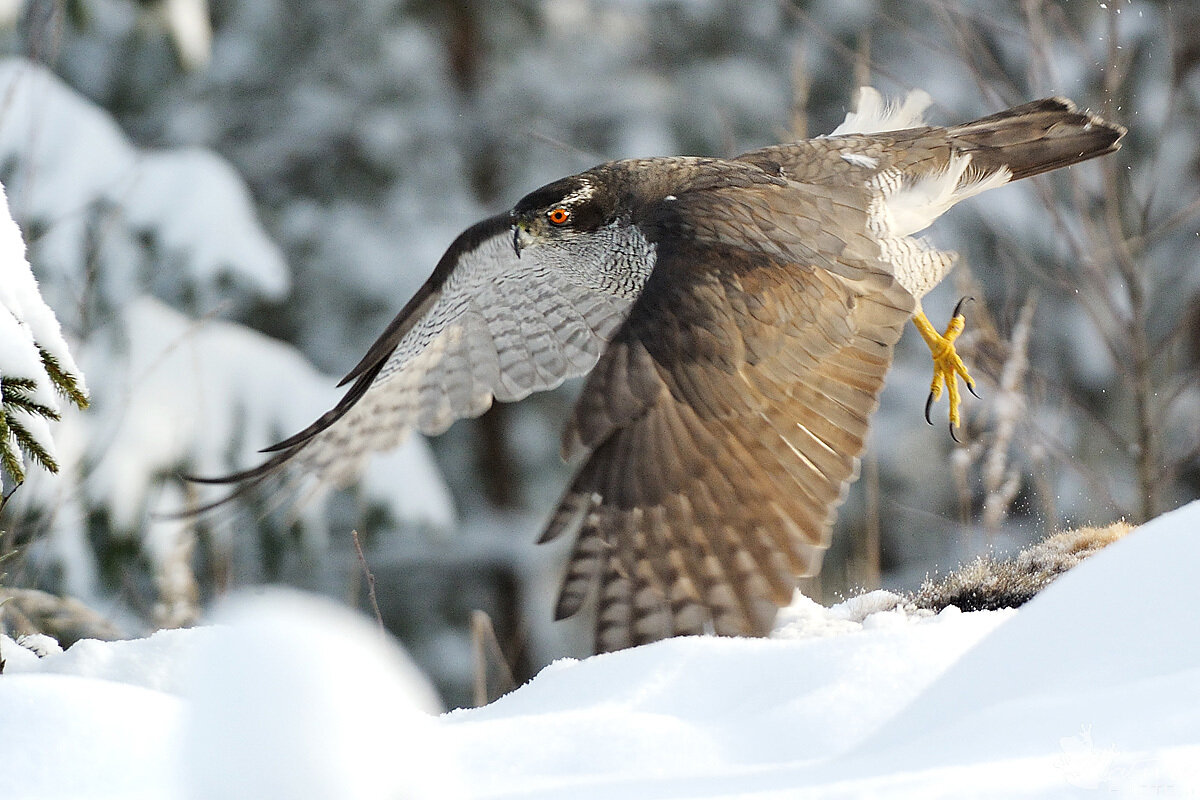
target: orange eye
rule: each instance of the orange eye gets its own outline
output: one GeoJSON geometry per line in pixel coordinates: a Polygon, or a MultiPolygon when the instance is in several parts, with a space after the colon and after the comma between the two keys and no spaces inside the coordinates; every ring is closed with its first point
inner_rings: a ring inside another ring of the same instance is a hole
{"type": "Polygon", "coordinates": [[[549,222],[555,225],[563,225],[570,219],[571,215],[570,211],[563,207],[556,207],[547,212],[547,218],[549,222]]]}

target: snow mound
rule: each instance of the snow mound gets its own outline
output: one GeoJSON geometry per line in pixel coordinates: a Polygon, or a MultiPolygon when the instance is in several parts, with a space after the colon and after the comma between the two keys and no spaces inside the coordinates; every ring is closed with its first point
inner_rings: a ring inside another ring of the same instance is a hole
{"type": "Polygon", "coordinates": [[[217,633],[197,650],[192,663],[188,700],[191,712],[184,733],[184,777],[190,796],[198,799],[283,798],[303,800],[390,798],[444,798],[453,796],[446,777],[452,770],[433,714],[441,709],[435,693],[407,656],[361,618],[325,601],[284,590],[274,590],[261,597],[243,596],[219,613],[217,633]]]}
{"type": "Polygon", "coordinates": [[[828,610],[799,599],[781,618],[777,640],[677,639],[581,662],[561,662],[489,708],[453,713],[447,721],[459,728],[460,762],[469,766],[479,796],[663,797],[874,796],[1064,796],[1097,788],[1127,794],[1154,789],[1157,796],[1183,796],[1200,788],[1200,768],[1183,765],[1200,754],[1200,643],[1189,598],[1192,566],[1200,559],[1200,501],[1145,526],[1069,573],[1020,611],[908,615],[888,593],[872,593],[828,610]]]}
{"type": "Polygon", "coordinates": [[[172,784],[178,746],[177,731],[185,706],[179,698],[127,684],[71,675],[17,674],[0,677],[0,739],[3,743],[0,776],[0,795],[8,800],[41,800],[79,798],[134,800],[173,797],[163,790],[172,784]]]}
{"type": "Polygon", "coordinates": [[[1191,598],[1190,570],[1200,558],[1200,501],[1140,528],[1076,568],[1018,611],[907,613],[889,593],[875,592],[828,609],[797,600],[774,639],[681,638],[587,659],[556,661],[528,684],[483,708],[430,717],[430,692],[407,661],[363,619],[289,592],[244,599],[229,608],[215,627],[117,644],[92,644],[39,658],[0,639],[9,672],[0,682],[0,797],[228,797],[301,798],[418,797],[526,798],[1063,797],[1113,796],[1194,797],[1200,790],[1200,645],[1191,598]]]}
{"type": "Polygon", "coordinates": [[[287,798],[291,800],[354,800],[358,798],[454,798],[450,752],[434,715],[441,710],[435,692],[404,653],[360,616],[327,601],[284,589],[237,596],[220,610],[212,627],[161,632],[144,639],[112,643],[85,639],[67,650],[40,657],[0,635],[0,657],[5,661],[0,690],[0,795],[8,800],[23,798],[287,798]]]}

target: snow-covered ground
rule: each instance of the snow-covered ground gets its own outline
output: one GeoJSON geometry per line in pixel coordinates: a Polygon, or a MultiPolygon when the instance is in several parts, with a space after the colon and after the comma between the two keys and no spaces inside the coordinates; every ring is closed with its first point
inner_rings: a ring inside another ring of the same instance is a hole
{"type": "Polygon", "coordinates": [[[527,685],[484,708],[433,716],[434,696],[410,663],[367,622],[312,598],[275,590],[243,596],[228,605],[212,626],[115,643],[84,641],[58,654],[51,642],[29,642],[53,651],[41,659],[7,639],[0,642],[6,665],[0,681],[0,798],[361,798],[438,797],[640,798],[811,797],[1200,797],[1200,626],[1196,622],[1194,569],[1200,561],[1200,501],[1150,523],[1075,569],[1019,611],[909,616],[868,595],[827,610],[798,598],[770,641],[688,637],[580,661],[557,661],[527,685]]]}

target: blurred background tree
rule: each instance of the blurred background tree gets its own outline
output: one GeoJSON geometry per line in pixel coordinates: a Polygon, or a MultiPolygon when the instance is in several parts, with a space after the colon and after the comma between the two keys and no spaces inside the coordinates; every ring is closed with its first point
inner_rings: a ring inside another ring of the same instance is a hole
{"type": "Polygon", "coordinates": [[[59,479],[25,487],[5,512],[10,578],[85,597],[133,631],[193,620],[200,606],[236,583],[282,579],[361,601],[363,582],[348,532],[361,532],[385,619],[435,677],[451,704],[469,702],[471,611],[486,610],[518,676],[580,646],[570,627],[548,621],[563,551],[532,544],[569,475],[558,459],[558,434],[576,386],[495,410],[436,439],[375,463],[364,485],[287,516],[250,503],[214,523],[190,526],[152,516],[189,500],[178,471],[222,472],[254,463],[253,450],[304,425],[337,396],[332,388],[419,285],[457,232],[543,183],[611,158],[679,153],[725,155],[835,127],[863,82],[892,95],[923,87],[936,99],[930,120],[949,124],[1057,93],[1131,128],[1118,156],[1007,188],[954,210],[930,235],[962,255],[958,272],[925,303],[934,317],[971,294],[964,348],[984,399],[969,398],[963,448],[920,421],[930,366],[916,336],[905,336],[824,573],[806,588],[826,600],[860,585],[914,586],[930,569],[952,566],[985,548],[1013,549],[1063,525],[1144,519],[1200,495],[1200,353],[1199,12],[1185,4],[958,0],[720,0],[621,2],[614,0],[371,0],[350,4],[289,0],[28,0],[10,5],[0,38],[6,62],[0,111],[0,170],[46,296],[79,346],[95,407],[62,423],[74,461],[59,479]]]}

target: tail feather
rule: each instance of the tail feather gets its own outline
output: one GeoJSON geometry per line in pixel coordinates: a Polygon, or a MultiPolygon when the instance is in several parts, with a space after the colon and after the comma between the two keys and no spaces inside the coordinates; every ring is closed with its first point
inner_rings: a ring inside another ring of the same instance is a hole
{"type": "Polygon", "coordinates": [[[986,174],[1006,168],[1016,180],[1078,163],[1119,150],[1126,128],[1107,122],[1095,115],[1079,111],[1071,101],[1060,97],[1052,97],[1019,106],[946,130],[958,151],[971,154],[973,169],[986,174]]]}

